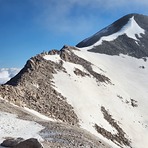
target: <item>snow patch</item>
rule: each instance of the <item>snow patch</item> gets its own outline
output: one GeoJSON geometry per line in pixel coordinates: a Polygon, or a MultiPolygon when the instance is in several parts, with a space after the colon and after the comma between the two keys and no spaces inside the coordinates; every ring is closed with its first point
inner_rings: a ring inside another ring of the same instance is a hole
{"type": "Polygon", "coordinates": [[[32,109],[30,109],[26,107],[24,107],[25,110],[30,113],[40,118],[41,119],[49,121],[56,121],[54,120],[53,119],[46,116],[32,109]]]}
{"type": "Polygon", "coordinates": [[[44,130],[44,127],[37,123],[32,121],[22,120],[23,119],[18,119],[16,115],[4,112],[0,112],[0,144],[4,139],[5,141],[5,137],[12,137],[16,138],[21,137],[25,139],[32,138],[36,138],[40,141],[43,141],[42,137],[39,134],[39,133],[43,128],[44,130]]]}
{"type": "Polygon", "coordinates": [[[49,60],[54,62],[59,63],[59,62],[61,59],[59,55],[57,54],[53,55],[46,55],[42,57],[46,60],[49,60]]]}

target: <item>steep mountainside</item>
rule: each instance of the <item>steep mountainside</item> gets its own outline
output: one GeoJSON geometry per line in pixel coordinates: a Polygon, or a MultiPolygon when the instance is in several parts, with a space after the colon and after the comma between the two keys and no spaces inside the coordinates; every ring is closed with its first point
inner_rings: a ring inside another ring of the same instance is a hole
{"type": "Polygon", "coordinates": [[[42,134],[45,138],[48,133],[54,133],[50,135],[57,135],[55,139],[46,137],[46,141],[50,142],[54,140],[68,145],[70,140],[71,142],[71,147],[96,147],[101,148],[105,147],[122,148],[146,148],[148,144],[147,140],[148,136],[148,90],[147,92],[148,84],[148,45],[147,41],[148,37],[148,17],[143,15],[131,14],[120,19],[111,25],[91,37],[86,39],[78,44],[77,47],[65,46],[59,51],[58,50],[54,50],[40,54],[28,60],[25,66],[18,74],[5,84],[0,86],[0,97],[10,102],[22,107],[27,107],[45,115],[53,119],[58,122],[50,122],[50,127],[47,126],[42,134]],[[58,131],[54,132],[55,127],[67,132],[71,129],[68,135],[71,135],[75,137],[73,142],[65,136],[65,132],[58,131]],[[86,132],[78,132],[81,128],[91,133],[90,135],[86,132]],[[80,136],[84,137],[79,140],[80,136]],[[95,137],[91,136],[92,133],[95,137]],[[81,136],[86,134],[86,136],[81,136]],[[97,140],[98,138],[102,140],[97,140]]]}

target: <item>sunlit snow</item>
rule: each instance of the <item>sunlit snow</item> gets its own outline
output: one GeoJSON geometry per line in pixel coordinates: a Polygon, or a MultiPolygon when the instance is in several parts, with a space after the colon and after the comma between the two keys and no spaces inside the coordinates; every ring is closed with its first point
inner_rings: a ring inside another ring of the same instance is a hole
{"type": "Polygon", "coordinates": [[[41,119],[49,121],[55,121],[53,119],[46,116],[32,109],[30,109],[26,107],[24,107],[25,110],[31,114],[40,118],[41,119]]]}
{"type": "MultiPolygon", "coordinates": [[[[103,106],[106,108],[116,121],[120,123],[120,126],[126,133],[132,141],[132,145],[136,148],[145,148],[145,145],[148,145],[147,139],[148,135],[148,119],[147,102],[148,90],[147,92],[148,84],[148,80],[145,75],[148,75],[148,62],[146,62],[142,59],[138,59],[128,56],[124,55],[116,56],[112,56],[89,52],[85,50],[75,51],[74,52],[76,55],[82,58],[92,62],[92,68],[95,72],[103,74],[111,79],[111,84],[107,84],[99,83],[92,77],[85,76],[85,77],[78,76],[74,74],[74,67],[81,67],[75,64],[63,61],[63,67],[66,69],[67,73],[62,72],[58,71],[54,76],[55,89],[60,93],[66,97],[69,104],[73,106],[75,111],[79,118],[81,127],[87,130],[101,138],[104,140],[106,139],[104,138],[95,131],[94,124],[96,123],[100,126],[111,132],[112,134],[116,134],[116,129],[109,124],[104,118],[100,108],[103,106]],[[133,107],[130,102],[132,99],[136,100],[138,107],[133,107]],[[146,68],[140,68],[140,66],[144,66],[146,68]],[[122,95],[122,100],[118,97],[122,95]],[[141,135],[146,135],[142,138],[141,135]]],[[[80,68],[83,70],[85,68],[80,68]]],[[[115,147],[114,145],[111,146],[115,147]]]]}
{"type": "Polygon", "coordinates": [[[45,55],[43,58],[46,60],[48,60],[59,63],[60,59],[61,60],[58,54],[54,55],[45,55]]]}
{"type": "Polygon", "coordinates": [[[40,140],[41,141],[43,140],[41,136],[37,133],[43,129],[45,128],[39,124],[32,121],[22,120],[23,119],[18,119],[16,115],[4,112],[0,112],[0,143],[4,140],[5,140],[6,137],[11,137],[16,138],[21,137],[25,139],[32,138],[36,138],[40,140]]]}

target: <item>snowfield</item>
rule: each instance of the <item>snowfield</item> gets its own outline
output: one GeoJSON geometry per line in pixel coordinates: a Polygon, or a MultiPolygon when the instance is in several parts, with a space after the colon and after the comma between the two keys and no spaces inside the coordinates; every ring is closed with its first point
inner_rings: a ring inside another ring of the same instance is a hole
{"type": "MultiPolygon", "coordinates": [[[[101,109],[102,105],[107,110],[126,134],[125,136],[132,141],[131,145],[135,148],[144,148],[148,143],[147,139],[148,135],[148,106],[147,102],[148,90],[148,80],[146,76],[148,73],[148,62],[142,59],[139,59],[125,55],[116,56],[112,56],[103,54],[88,52],[86,46],[86,50],[84,48],[79,51],[73,51],[76,55],[88,61],[91,61],[93,70],[98,73],[103,74],[111,80],[111,84],[101,83],[96,81],[96,80],[92,75],[83,77],[81,76],[75,75],[74,71],[76,67],[77,68],[84,72],[89,74],[90,73],[80,65],[75,64],[68,62],[63,61],[63,66],[66,70],[67,73],[61,71],[57,71],[57,74],[54,74],[54,79],[53,79],[55,87],[53,87],[65,97],[67,98],[68,103],[72,105],[75,111],[79,118],[81,127],[92,133],[108,143],[114,147],[119,147],[113,143],[105,138],[101,135],[95,130],[94,125],[96,124],[105,129],[113,134],[117,134],[117,130],[105,120],[101,109]],[[144,134],[146,136],[140,136],[144,134]]],[[[55,61],[51,58],[52,61],[56,62],[62,59],[56,55],[55,61]]],[[[47,60],[50,60],[51,55],[49,55],[47,60]]],[[[126,145],[122,147],[127,147],[126,145]]]]}
{"type": "MultiPolygon", "coordinates": [[[[148,134],[148,109],[147,111],[148,106],[147,102],[148,90],[147,91],[148,85],[148,80],[146,76],[147,74],[148,76],[148,62],[143,60],[144,59],[139,59],[125,55],[116,56],[112,56],[101,54],[91,53],[83,50],[79,52],[75,50],[75,54],[85,59],[90,60],[93,64],[102,69],[105,71],[105,75],[111,79],[111,81],[114,85],[99,86],[97,89],[98,89],[97,94],[99,96],[94,99],[98,101],[98,103],[106,107],[117,121],[119,121],[120,125],[124,130],[129,137],[130,138],[131,138],[133,142],[133,146],[136,148],[144,148],[148,144],[147,140],[148,134]],[[131,106],[131,99],[135,100],[137,105],[137,107],[135,107],[131,106]],[[140,135],[145,135],[144,137],[140,135]]],[[[90,96],[94,94],[93,93],[94,88],[90,87],[91,88],[88,88],[90,96]]],[[[89,82],[86,86],[90,86],[89,82]]],[[[98,71],[99,73],[99,68],[98,71]]]]}
{"type": "Polygon", "coordinates": [[[43,128],[44,130],[44,127],[37,123],[32,121],[22,120],[23,119],[18,119],[16,115],[4,112],[0,112],[0,143],[2,143],[3,139],[4,141],[6,137],[11,137],[16,138],[20,137],[25,139],[32,138],[36,138],[40,140],[41,141],[43,141],[42,137],[37,133],[40,132],[43,128]]]}

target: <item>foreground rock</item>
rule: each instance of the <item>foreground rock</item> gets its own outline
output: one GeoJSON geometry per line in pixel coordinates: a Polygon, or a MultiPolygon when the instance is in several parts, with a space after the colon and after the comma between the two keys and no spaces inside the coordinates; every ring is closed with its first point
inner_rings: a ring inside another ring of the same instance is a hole
{"type": "Polygon", "coordinates": [[[1,143],[1,146],[7,147],[11,147],[15,146],[22,141],[24,141],[24,139],[22,138],[16,138],[18,139],[13,138],[9,138],[5,140],[1,143]]]}
{"type": "Polygon", "coordinates": [[[32,138],[25,140],[22,138],[13,139],[15,138],[10,138],[5,140],[4,140],[1,145],[2,146],[6,147],[21,148],[43,148],[43,147],[39,141],[37,139],[33,138],[32,138]]]}

